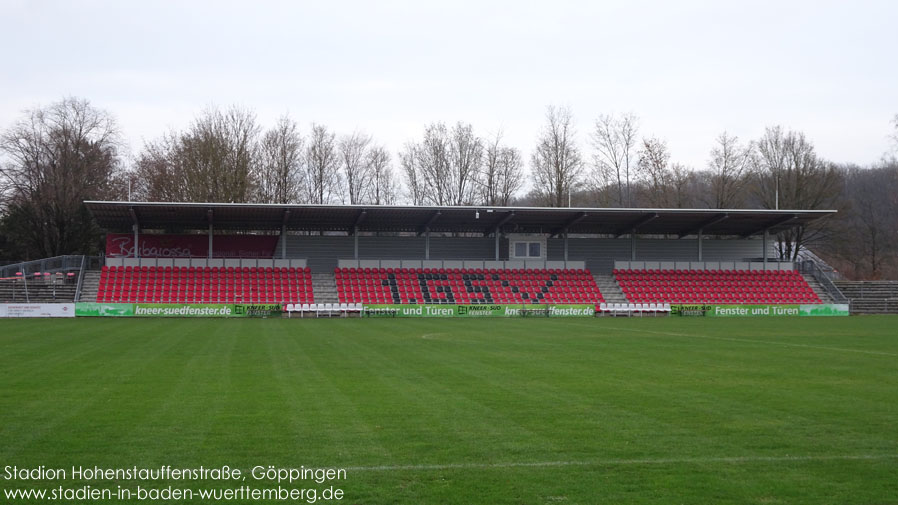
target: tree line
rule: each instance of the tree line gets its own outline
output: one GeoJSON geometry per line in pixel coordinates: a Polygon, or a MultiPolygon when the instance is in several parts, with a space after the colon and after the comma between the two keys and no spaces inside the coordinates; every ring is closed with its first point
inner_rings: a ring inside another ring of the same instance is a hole
{"type": "Polygon", "coordinates": [[[779,235],[776,242],[782,259],[796,259],[807,245],[855,278],[894,277],[898,272],[895,252],[898,247],[898,160],[898,114],[892,122],[893,151],[873,166],[841,165],[823,159],[804,133],[770,125],[759,138],[744,140],[725,131],[715,137],[704,167],[690,167],[675,160],[664,138],[639,133],[639,118],[633,114],[604,114],[596,118],[581,139],[570,108],[549,106],[529,154],[505,143],[501,132],[485,135],[466,122],[425,124],[420,135],[393,155],[368,132],[336,132],[317,122],[305,128],[287,114],[270,126],[262,125],[252,110],[238,107],[205,109],[184,129],[170,131],[146,143],[132,160],[123,156],[123,136],[112,115],[80,98],[67,99],[27,111],[0,135],[0,259],[10,260],[73,253],[95,253],[101,248],[100,233],[81,202],[92,199],[151,201],[289,203],[389,205],[503,205],[690,208],[838,209],[838,217],[779,235]]]}

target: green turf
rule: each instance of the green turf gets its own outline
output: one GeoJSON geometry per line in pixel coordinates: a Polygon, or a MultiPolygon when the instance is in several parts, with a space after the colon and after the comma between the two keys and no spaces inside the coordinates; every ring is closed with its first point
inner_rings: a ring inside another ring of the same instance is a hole
{"type": "MultiPolygon", "coordinates": [[[[0,470],[6,465],[197,466],[256,465],[349,467],[343,503],[449,504],[734,503],[881,504],[898,502],[898,319],[887,317],[856,318],[497,320],[154,320],[150,319],[0,320],[0,470]]],[[[24,487],[0,479],[0,488],[24,487]]]]}

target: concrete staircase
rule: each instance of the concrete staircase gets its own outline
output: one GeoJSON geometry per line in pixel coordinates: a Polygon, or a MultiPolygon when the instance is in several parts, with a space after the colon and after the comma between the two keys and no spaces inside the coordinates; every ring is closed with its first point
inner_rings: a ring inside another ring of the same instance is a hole
{"type": "Polygon", "coordinates": [[[850,301],[850,307],[851,313],[877,314],[898,313],[898,281],[834,281],[835,284],[850,301]]]}
{"type": "Polygon", "coordinates": [[[832,297],[823,287],[812,275],[806,274],[802,274],[802,276],[817,295],[820,298],[821,302],[826,304],[835,303],[832,297]]]}
{"type": "Polygon", "coordinates": [[[315,303],[339,303],[338,293],[334,275],[333,273],[312,273],[312,283],[315,303]]]}
{"type": "Polygon", "coordinates": [[[85,271],[82,283],[82,288],[79,299],[76,301],[83,302],[96,302],[97,298],[99,284],[101,273],[99,270],[90,270],[85,271]]]}
{"type": "Polygon", "coordinates": [[[593,274],[595,281],[601,292],[606,303],[628,303],[628,302],[620,287],[615,280],[613,275],[609,274],[593,274]]]}

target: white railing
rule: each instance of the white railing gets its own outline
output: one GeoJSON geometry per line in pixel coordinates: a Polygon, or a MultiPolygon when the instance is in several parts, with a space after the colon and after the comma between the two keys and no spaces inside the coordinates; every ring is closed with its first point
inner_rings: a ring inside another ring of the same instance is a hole
{"type": "Polygon", "coordinates": [[[765,263],[760,261],[635,261],[625,260],[621,261],[615,260],[614,269],[651,270],[754,270],[779,270],[790,271],[795,270],[795,264],[791,262],[780,262],[768,261],[765,269],[765,263]]]}
{"type": "Polygon", "coordinates": [[[809,260],[801,263],[801,272],[808,274],[814,277],[825,291],[828,293],[835,303],[841,303],[850,304],[850,301],[834,283],[832,279],[831,275],[827,275],[827,272],[821,269],[815,261],[809,260]]]}
{"type": "Polygon", "coordinates": [[[390,259],[371,260],[338,259],[338,267],[343,268],[428,268],[491,269],[586,269],[584,261],[555,261],[533,260],[407,260],[390,259]]]}
{"type": "Polygon", "coordinates": [[[126,267],[151,267],[232,267],[236,268],[249,267],[305,268],[307,264],[307,259],[254,259],[232,258],[114,258],[106,257],[105,266],[126,267]]]}

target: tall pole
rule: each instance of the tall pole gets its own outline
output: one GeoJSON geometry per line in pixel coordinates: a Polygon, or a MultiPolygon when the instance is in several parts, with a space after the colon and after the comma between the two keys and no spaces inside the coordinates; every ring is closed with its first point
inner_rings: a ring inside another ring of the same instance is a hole
{"type": "Polygon", "coordinates": [[[774,203],[776,210],[780,210],[780,177],[778,172],[776,175],[776,188],[774,191],[774,198],[776,199],[776,203],[774,203]]]}

